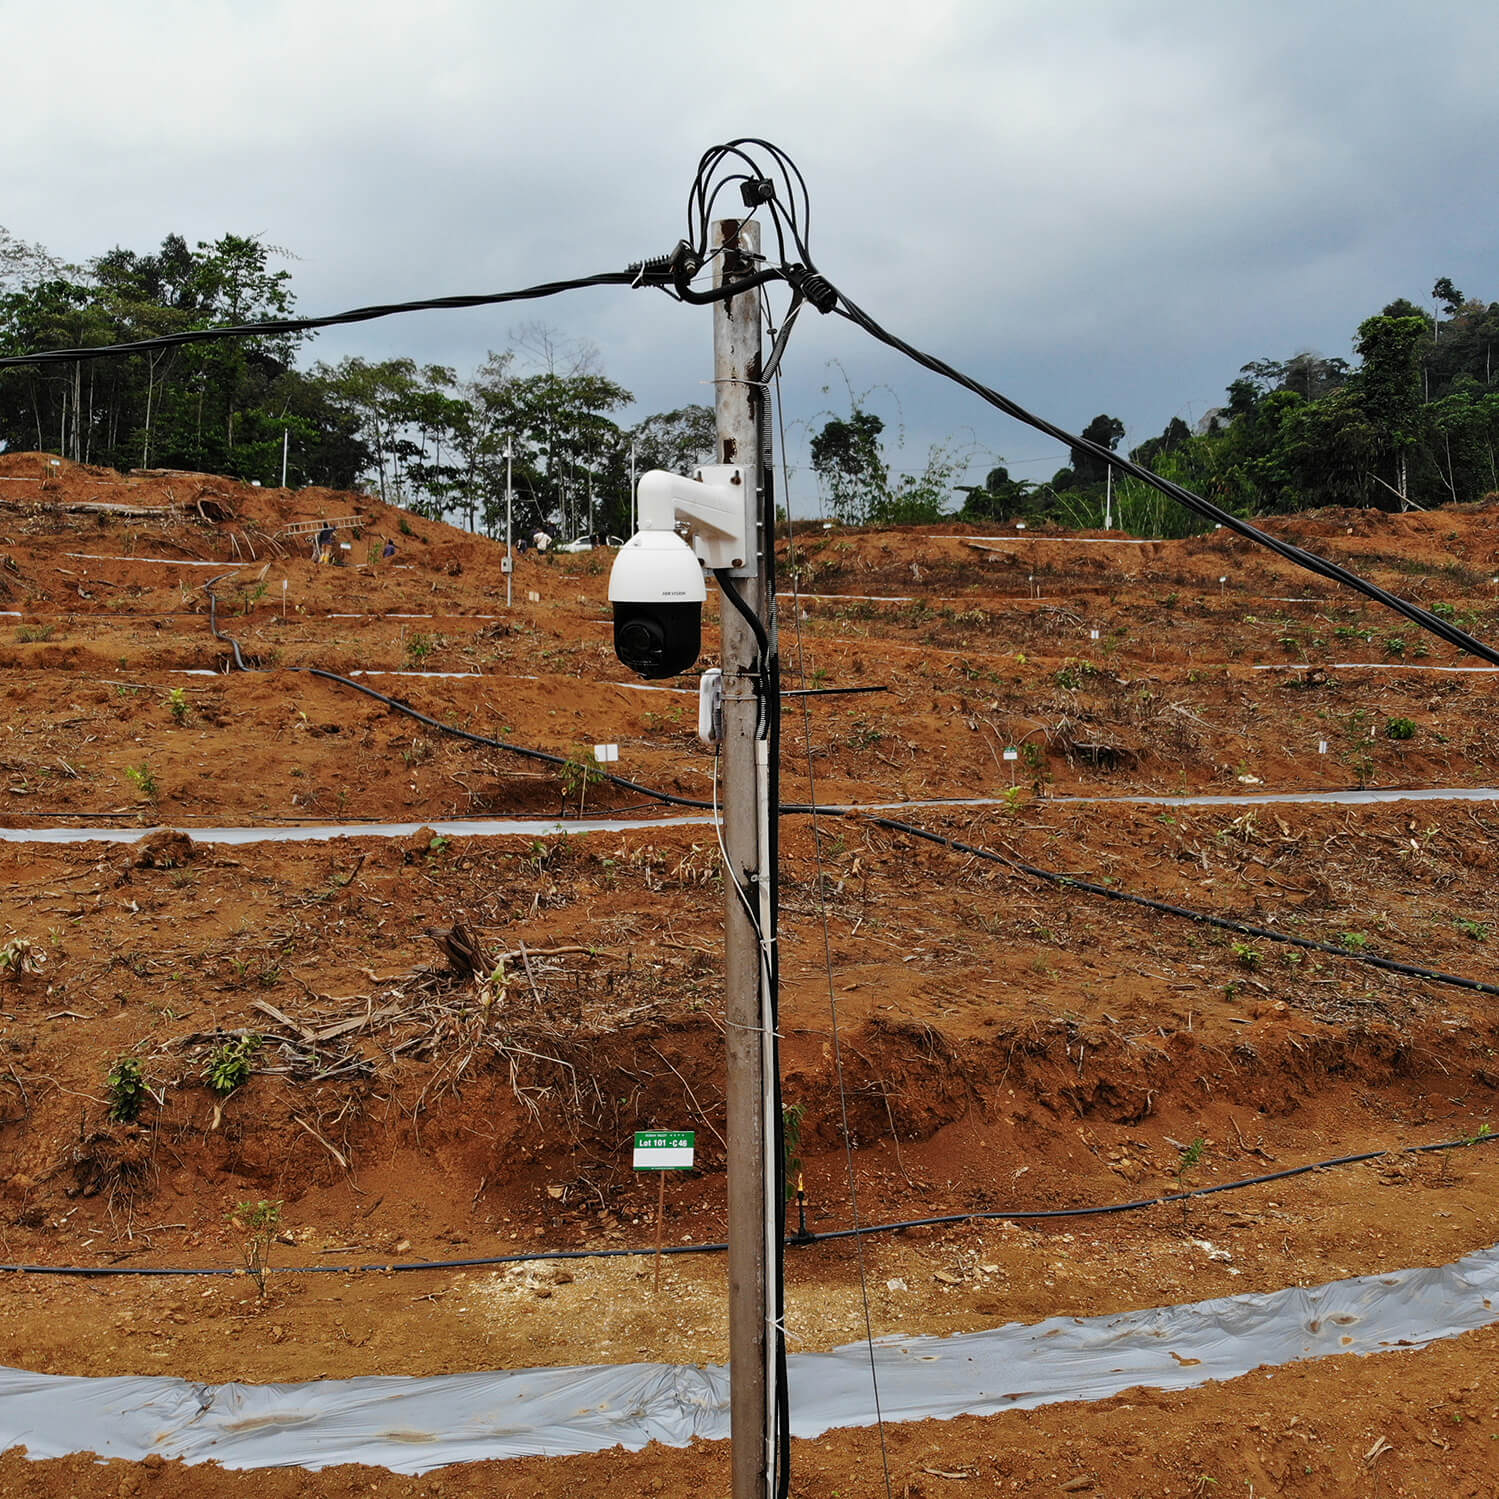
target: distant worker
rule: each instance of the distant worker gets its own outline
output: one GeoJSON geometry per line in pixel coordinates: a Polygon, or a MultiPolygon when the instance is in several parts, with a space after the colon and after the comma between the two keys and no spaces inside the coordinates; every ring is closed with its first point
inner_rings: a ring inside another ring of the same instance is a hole
{"type": "Polygon", "coordinates": [[[397,549],[393,539],[387,538],[384,543],[381,555],[383,559],[391,559],[396,553],[397,549]]]}
{"type": "Polygon", "coordinates": [[[325,523],[317,534],[315,548],[315,561],[324,562],[330,559],[336,535],[335,528],[329,523],[325,523]]]}
{"type": "Polygon", "coordinates": [[[538,552],[545,553],[551,545],[552,538],[545,530],[539,529],[533,534],[532,543],[538,552]]]}

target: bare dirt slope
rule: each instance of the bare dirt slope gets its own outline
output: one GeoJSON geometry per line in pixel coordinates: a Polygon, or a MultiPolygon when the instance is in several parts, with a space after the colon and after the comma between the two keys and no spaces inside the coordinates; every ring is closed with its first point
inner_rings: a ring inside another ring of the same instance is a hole
{"type": "MultiPolygon", "coordinates": [[[[245,1242],[238,1203],[280,1203],[272,1267],[469,1259],[540,1247],[649,1246],[656,1203],[627,1166],[631,1132],[668,1123],[697,1129],[702,1169],[671,1184],[668,1242],[716,1241],[724,1234],[719,946],[723,892],[711,826],[649,826],[569,838],[546,825],[582,812],[654,817],[650,801],[590,775],[592,744],[618,742],[621,774],[690,799],[712,800],[714,762],[696,738],[693,695],[636,689],[612,658],[603,553],[520,558],[509,610],[498,547],[359,495],[258,490],[201,474],[133,476],[0,454],[0,827],[186,830],[139,844],[2,842],[0,1149],[5,1259],[80,1266],[231,1265],[245,1242]],[[395,822],[418,831],[326,841],[226,846],[203,829],[395,822]],[[310,667],[347,675],[450,726],[559,757],[560,766],[450,736],[310,667]],[[523,837],[433,833],[443,818],[543,818],[523,837]],[[301,523],[343,520],[344,566],[315,565],[301,523]],[[121,1062],[139,1069],[134,1121],[119,1114],[121,1062]],[[457,922],[477,948],[475,968],[444,934],[457,922]]],[[[849,1226],[852,1210],[839,1121],[847,1108],[862,1221],[1124,1201],[1367,1149],[1474,1138],[1458,1155],[1403,1156],[1121,1217],[912,1230],[868,1241],[873,1331],[948,1331],[1181,1300],[1446,1260],[1493,1241],[1494,997],[1369,965],[1370,956],[1494,985],[1496,810],[1484,801],[1168,806],[1119,798],[1499,783],[1490,677],[1414,629],[1224,535],[1145,545],[944,527],[925,532],[801,534],[780,556],[786,686],[884,688],[787,700],[783,794],[788,803],[989,799],[894,813],[1000,860],[923,843],[864,817],[785,819],[783,994],[787,1102],[797,1108],[812,1230],[849,1226]],[[1247,923],[1257,937],[1107,899],[1077,882],[1247,923]]],[[[48,1371],[277,1380],[576,1361],[722,1358],[721,1261],[676,1258],[658,1299],[644,1261],[578,1261],[568,1278],[492,1267],[389,1275],[272,1273],[263,1299],[249,1280],[0,1281],[0,1361],[48,1371]]],[[[1496,1465],[1477,1381],[1488,1333],[1418,1354],[1312,1366],[1216,1388],[890,1433],[899,1493],[939,1493],[966,1477],[1025,1493],[1086,1477],[1105,1493],[1488,1493],[1496,1465]]],[[[1280,531],[1498,639],[1492,507],[1411,516],[1325,513],[1275,522],[1280,531]]],[[[668,1494],[720,1483],[723,1457],[707,1449],[398,1479],[345,1471],[297,1480],[300,1492],[564,1493],[605,1481],[668,1494]]],[[[827,1347],[864,1335],[859,1257],[841,1242],[797,1251],[788,1270],[797,1346],[827,1347]]],[[[801,1454],[796,1493],[875,1490],[873,1435],[847,1433],[801,1454]]],[[[121,1491],[119,1470],[7,1460],[0,1482],[85,1493],[121,1491]]],[[[208,1479],[164,1467],[122,1480],[171,1494],[208,1479]]]]}

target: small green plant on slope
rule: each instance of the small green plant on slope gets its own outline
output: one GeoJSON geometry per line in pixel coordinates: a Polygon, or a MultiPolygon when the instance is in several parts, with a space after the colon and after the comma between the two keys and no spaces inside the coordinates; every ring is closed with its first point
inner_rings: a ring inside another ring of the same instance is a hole
{"type": "Polygon", "coordinates": [[[1174,1171],[1178,1191],[1185,1191],[1188,1174],[1201,1163],[1207,1143],[1203,1137],[1199,1136],[1180,1149],[1174,1171]]]}
{"type": "Polygon", "coordinates": [[[150,801],[155,802],[159,795],[159,786],[155,776],[148,764],[144,763],[138,766],[127,766],[125,772],[127,778],[135,787],[141,796],[150,801]]]}
{"type": "Polygon", "coordinates": [[[122,1056],[114,1064],[107,1075],[107,1088],[110,1101],[108,1115],[111,1122],[132,1123],[137,1119],[149,1092],[145,1082],[142,1064],[138,1058],[122,1056]]]}
{"type": "Polygon", "coordinates": [[[786,1201],[790,1202],[795,1193],[803,1165],[800,1153],[802,1134],[802,1125],[806,1110],[803,1104],[793,1104],[782,1108],[783,1130],[783,1163],[786,1201]]]}
{"type": "Polygon", "coordinates": [[[281,1219],[282,1202],[262,1200],[240,1202],[229,1214],[231,1224],[242,1233],[241,1251],[247,1273],[255,1280],[259,1296],[264,1299],[271,1246],[281,1219]]]}
{"type": "Polygon", "coordinates": [[[210,1089],[221,1098],[226,1097],[242,1085],[252,1073],[254,1059],[262,1044],[262,1038],[256,1034],[249,1034],[232,1041],[225,1042],[215,1049],[205,1065],[203,1076],[210,1089]]]}
{"type": "Polygon", "coordinates": [[[1456,929],[1474,941],[1483,942],[1487,940],[1490,930],[1490,924],[1467,918],[1456,918],[1453,923],[1456,929]]]}
{"type": "Polygon", "coordinates": [[[409,665],[419,669],[437,647],[436,641],[429,635],[419,632],[413,632],[406,641],[406,654],[409,665]]]}
{"type": "MultiPolygon", "coordinates": [[[[1189,1190],[1188,1183],[1189,1175],[1202,1161],[1206,1146],[1205,1138],[1197,1136],[1188,1144],[1179,1148],[1177,1160],[1173,1171],[1177,1193],[1185,1193],[1189,1190]]],[[[1193,1201],[1191,1197],[1183,1196],[1180,1201],[1183,1232],[1190,1232],[1193,1201]]]]}
{"type": "Polygon", "coordinates": [[[190,715],[190,708],[183,688],[176,687],[169,690],[166,701],[168,710],[174,722],[180,726],[185,725],[190,715]]]}
{"type": "Polygon", "coordinates": [[[254,1058],[263,1043],[260,1035],[250,1034],[236,1040],[223,1043],[209,1056],[204,1068],[203,1077],[214,1097],[214,1105],[210,1131],[218,1129],[222,1117],[223,1107],[229,1096],[247,1080],[253,1069],[254,1058]]]}
{"type": "Polygon", "coordinates": [[[1385,727],[1385,734],[1388,739],[1404,741],[1412,739],[1416,731],[1416,724],[1412,719],[1405,717],[1392,717],[1387,720],[1385,727]]]}
{"type": "Polygon", "coordinates": [[[579,755],[568,758],[559,771],[564,801],[573,796],[577,796],[579,816],[582,815],[588,787],[602,780],[602,774],[591,760],[579,755]]]}
{"type": "Polygon", "coordinates": [[[1254,971],[1260,967],[1262,960],[1262,954],[1259,949],[1249,943],[1243,942],[1236,942],[1231,945],[1231,952],[1238,963],[1247,970],[1254,971]]]}

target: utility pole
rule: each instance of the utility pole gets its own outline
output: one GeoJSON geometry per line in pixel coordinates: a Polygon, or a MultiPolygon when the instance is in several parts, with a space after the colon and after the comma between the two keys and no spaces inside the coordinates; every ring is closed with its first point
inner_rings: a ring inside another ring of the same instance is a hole
{"type": "Polygon", "coordinates": [[[1106,465],[1106,492],[1104,522],[1104,529],[1109,530],[1113,529],[1112,513],[1113,465],[1106,465]]]}
{"type": "MultiPolygon", "coordinates": [[[[721,600],[723,693],[722,755],[724,844],[727,862],[725,1003],[732,1470],[732,1499],[774,1499],[777,1435],[777,1330],[782,1222],[775,1151],[780,1120],[771,974],[776,912],[772,828],[779,804],[778,767],[773,763],[770,715],[780,711],[775,673],[774,538],[764,527],[766,487],[771,481],[761,370],[761,300],[758,288],[713,304],[717,461],[741,468],[746,498],[748,554],[728,581],[767,631],[765,659],[750,623],[726,600],[721,600]]],[[[756,267],[760,225],[724,219],[713,226],[716,286],[756,267]]]]}
{"type": "Polygon", "coordinates": [[[505,455],[507,468],[506,503],[506,598],[507,608],[511,607],[512,597],[513,564],[512,545],[513,493],[512,480],[513,446],[511,440],[508,436],[505,455]]]}
{"type": "Polygon", "coordinates": [[[636,469],[636,442],[632,439],[630,449],[630,468],[629,489],[631,513],[630,518],[630,534],[633,535],[637,529],[636,469]]]}
{"type": "Polygon", "coordinates": [[[283,490],[286,487],[289,443],[289,428],[283,428],[283,447],[281,467],[280,486],[283,490]]]}

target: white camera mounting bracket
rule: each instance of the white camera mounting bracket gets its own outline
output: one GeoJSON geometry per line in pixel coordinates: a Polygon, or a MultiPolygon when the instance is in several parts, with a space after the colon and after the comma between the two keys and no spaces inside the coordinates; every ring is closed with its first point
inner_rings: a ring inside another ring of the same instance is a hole
{"type": "Polygon", "coordinates": [[[640,531],[683,531],[701,563],[710,570],[729,568],[738,576],[754,576],[758,570],[750,540],[754,533],[755,498],[744,481],[744,471],[737,465],[707,465],[696,470],[694,478],[651,469],[638,480],[638,526],[640,531]]]}

